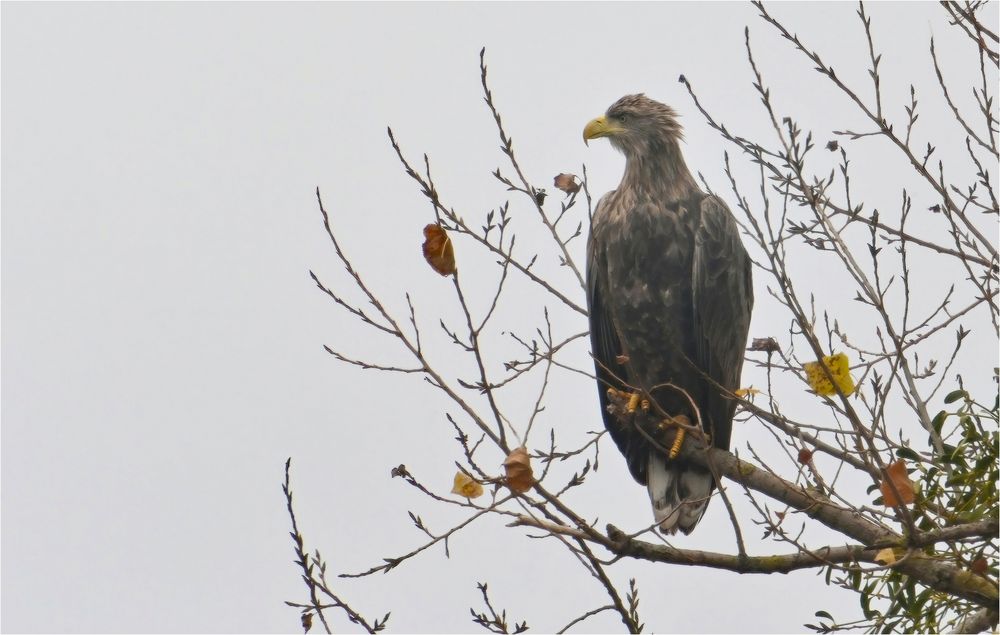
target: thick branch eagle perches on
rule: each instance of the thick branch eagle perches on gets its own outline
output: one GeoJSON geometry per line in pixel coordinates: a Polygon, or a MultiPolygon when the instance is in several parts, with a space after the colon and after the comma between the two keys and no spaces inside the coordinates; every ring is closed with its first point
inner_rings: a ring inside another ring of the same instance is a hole
{"type": "Polygon", "coordinates": [[[681,129],[674,110],[641,94],[624,96],[584,128],[584,141],[604,137],[627,158],[620,187],[601,197],[593,216],[587,251],[587,292],[592,344],[604,424],[626,460],[634,480],[647,486],[656,520],[663,532],[689,534],[701,519],[715,485],[712,475],[703,468],[676,457],[684,438],[684,426],[700,421],[714,446],[728,450],[736,402],[729,396],[739,385],[753,302],[751,263],[740,240],[738,226],[724,202],[699,190],[680,152],[681,129]],[[644,423],[656,417],[660,433],[655,440],[644,423]]]}

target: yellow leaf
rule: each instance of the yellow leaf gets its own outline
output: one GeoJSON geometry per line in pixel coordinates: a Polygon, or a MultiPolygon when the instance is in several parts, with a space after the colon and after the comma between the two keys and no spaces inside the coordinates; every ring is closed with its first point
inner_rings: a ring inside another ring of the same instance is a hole
{"type": "Polygon", "coordinates": [[[904,460],[898,460],[886,468],[887,477],[880,485],[884,505],[891,507],[913,503],[915,499],[914,485],[908,476],[904,460]],[[895,496],[899,493],[899,499],[895,496]]]}
{"type": "Polygon", "coordinates": [[[456,270],[456,263],[453,245],[447,233],[439,224],[428,224],[423,231],[425,240],[422,246],[424,256],[430,266],[438,273],[443,276],[448,276],[454,274],[456,270]]]}
{"type": "Polygon", "coordinates": [[[534,479],[530,462],[530,457],[525,447],[522,446],[512,451],[505,460],[504,465],[506,471],[508,487],[515,492],[522,493],[529,491],[534,483],[534,479]]]}
{"type": "Polygon", "coordinates": [[[819,362],[811,362],[804,364],[804,368],[809,386],[819,395],[829,396],[837,394],[835,387],[829,380],[823,369],[824,364],[828,368],[835,382],[845,396],[849,396],[855,391],[855,385],[849,371],[849,361],[847,355],[843,353],[838,353],[834,355],[824,357],[822,366],[819,362]]]}
{"type": "Polygon", "coordinates": [[[885,565],[892,565],[896,560],[896,556],[894,550],[891,548],[884,548],[877,553],[874,558],[875,562],[885,565]]]}
{"type": "Polygon", "coordinates": [[[462,471],[458,471],[454,478],[454,484],[451,493],[457,494],[471,499],[479,497],[484,493],[484,489],[482,485],[474,480],[462,471]]]}
{"type": "Polygon", "coordinates": [[[737,397],[744,398],[757,395],[761,393],[761,391],[751,386],[752,387],[738,389],[733,392],[737,397]]]}

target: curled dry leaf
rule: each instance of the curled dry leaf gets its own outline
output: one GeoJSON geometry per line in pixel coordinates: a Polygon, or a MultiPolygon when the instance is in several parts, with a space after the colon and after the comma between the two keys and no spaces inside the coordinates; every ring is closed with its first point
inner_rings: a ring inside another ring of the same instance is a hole
{"type": "Polygon", "coordinates": [[[984,557],[981,556],[972,562],[970,566],[970,570],[974,573],[982,576],[986,574],[988,569],[988,560],[984,557]]]}
{"type": "Polygon", "coordinates": [[[507,457],[504,463],[507,479],[507,484],[513,492],[522,493],[529,491],[534,483],[534,479],[530,462],[530,457],[525,447],[523,446],[512,451],[507,457]]]}
{"type": "Polygon", "coordinates": [[[769,353],[780,352],[780,346],[774,338],[770,337],[765,338],[754,338],[751,343],[751,346],[746,350],[753,351],[761,351],[769,353]]]}
{"type": "Polygon", "coordinates": [[[899,460],[886,467],[887,477],[880,485],[884,505],[891,507],[913,503],[915,499],[915,493],[914,486],[907,473],[904,460],[899,460]],[[895,493],[889,483],[891,482],[895,488],[895,493]],[[899,499],[895,496],[898,491],[899,499]]]}
{"type": "Polygon", "coordinates": [[[451,493],[460,495],[470,499],[479,497],[484,494],[484,489],[482,485],[463,472],[459,471],[455,474],[453,486],[451,493]]]}
{"type": "Polygon", "coordinates": [[[747,388],[741,388],[734,391],[734,393],[737,397],[744,398],[751,397],[757,395],[761,393],[761,391],[751,386],[747,388]]]}
{"type": "Polygon", "coordinates": [[[436,272],[443,276],[453,275],[456,270],[456,262],[452,243],[447,233],[439,224],[428,224],[423,231],[425,240],[422,246],[425,259],[436,272]]]}
{"type": "Polygon", "coordinates": [[[812,460],[813,454],[813,450],[806,448],[801,448],[798,452],[798,462],[804,465],[808,464],[812,460]]]}
{"type": "Polygon", "coordinates": [[[568,194],[572,194],[578,192],[582,186],[576,181],[576,177],[571,174],[561,173],[554,178],[554,186],[558,189],[568,194]]]}
{"type": "Polygon", "coordinates": [[[855,385],[849,370],[849,361],[847,355],[842,353],[824,357],[822,366],[819,362],[811,362],[804,364],[804,368],[810,388],[819,395],[828,396],[837,394],[836,388],[829,380],[823,370],[824,364],[828,368],[832,377],[845,396],[849,396],[855,391],[855,385]]]}

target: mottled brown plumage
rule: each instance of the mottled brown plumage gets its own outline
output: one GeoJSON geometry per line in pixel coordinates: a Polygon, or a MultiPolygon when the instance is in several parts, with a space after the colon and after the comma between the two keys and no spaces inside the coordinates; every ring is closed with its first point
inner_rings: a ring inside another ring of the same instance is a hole
{"type": "Polygon", "coordinates": [[[592,346],[605,425],[624,456],[635,480],[647,486],[658,523],[663,531],[690,533],[703,515],[715,484],[710,473],[681,459],[671,460],[637,431],[630,421],[609,411],[608,387],[651,392],[656,403],[670,415],[698,419],[685,394],[675,389],[654,387],[671,382],[692,398],[714,445],[728,450],[735,402],[723,393],[738,388],[753,302],[750,261],[742,245],[735,221],[724,202],[699,190],[680,152],[681,128],[672,108],[641,95],[628,95],[613,104],[604,115],[590,122],[583,133],[586,140],[605,136],[627,159],[620,187],[601,198],[593,217],[588,247],[587,280],[592,346]]]}

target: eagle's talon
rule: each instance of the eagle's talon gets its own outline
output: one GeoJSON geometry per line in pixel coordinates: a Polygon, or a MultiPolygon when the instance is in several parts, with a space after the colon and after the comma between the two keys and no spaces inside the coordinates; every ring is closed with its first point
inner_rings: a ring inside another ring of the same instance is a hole
{"type": "MultiPolygon", "coordinates": [[[[671,460],[676,459],[682,448],[687,432],[685,426],[690,424],[689,418],[683,415],[679,415],[663,420],[658,424],[658,428],[665,433],[671,429],[674,429],[674,437],[668,451],[668,458],[671,460]]],[[[663,441],[666,442],[666,437],[663,441]]]]}
{"type": "Polygon", "coordinates": [[[648,413],[650,408],[650,403],[648,399],[642,399],[640,403],[640,407],[641,409],[644,413],[648,413]]]}
{"type": "Polygon", "coordinates": [[[673,445],[671,447],[668,455],[671,460],[675,459],[679,454],[687,431],[683,427],[678,427],[673,445]]]}
{"type": "Polygon", "coordinates": [[[639,393],[631,393],[629,397],[628,403],[626,407],[626,411],[630,414],[634,414],[637,409],[640,405],[641,397],[639,393]]]}
{"type": "Polygon", "coordinates": [[[632,397],[633,393],[624,390],[620,390],[610,386],[607,390],[607,396],[611,399],[616,400],[620,400],[624,401],[632,397]]]}

